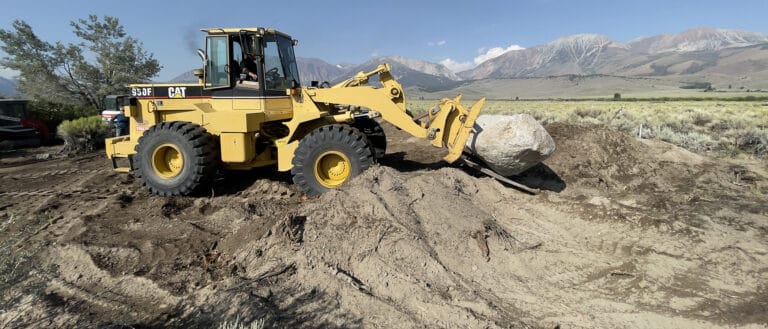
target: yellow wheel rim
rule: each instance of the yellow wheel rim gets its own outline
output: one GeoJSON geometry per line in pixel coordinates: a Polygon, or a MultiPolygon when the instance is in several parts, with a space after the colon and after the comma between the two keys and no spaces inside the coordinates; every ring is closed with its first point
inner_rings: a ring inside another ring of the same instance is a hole
{"type": "Polygon", "coordinates": [[[325,187],[329,188],[333,188],[337,187],[349,179],[351,175],[351,163],[346,155],[337,151],[327,151],[320,155],[315,162],[314,168],[315,176],[318,182],[325,187]]]}
{"type": "Polygon", "coordinates": [[[154,171],[160,177],[167,179],[178,176],[182,171],[184,164],[184,159],[182,154],[177,146],[172,144],[162,144],[153,150],[152,159],[152,163],[154,171]]]}

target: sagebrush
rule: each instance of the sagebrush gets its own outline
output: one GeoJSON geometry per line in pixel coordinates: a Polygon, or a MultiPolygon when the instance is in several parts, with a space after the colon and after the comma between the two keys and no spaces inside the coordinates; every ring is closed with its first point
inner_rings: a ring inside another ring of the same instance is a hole
{"type": "Polygon", "coordinates": [[[102,120],[101,116],[90,116],[71,120],[65,120],[57,127],[57,133],[65,142],[65,149],[70,152],[89,151],[93,150],[98,146],[102,145],[104,138],[108,135],[111,130],[110,126],[102,120]]]}
{"type": "MultiPolygon", "coordinates": [[[[544,124],[555,122],[594,124],[602,124],[639,138],[654,138],[674,144],[692,151],[725,157],[743,157],[768,158],[768,102],[720,101],[572,101],[503,101],[493,100],[486,102],[482,114],[505,114],[528,113],[544,124]]],[[[415,113],[424,112],[433,105],[434,101],[410,101],[409,108],[415,113]]]]}

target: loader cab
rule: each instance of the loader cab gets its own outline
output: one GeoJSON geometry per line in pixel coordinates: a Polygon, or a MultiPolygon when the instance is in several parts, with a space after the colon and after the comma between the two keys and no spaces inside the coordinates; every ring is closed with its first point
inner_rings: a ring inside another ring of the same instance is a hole
{"type": "Polygon", "coordinates": [[[112,123],[112,121],[117,114],[119,114],[124,104],[125,100],[130,97],[127,95],[108,95],[103,98],[102,103],[102,107],[101,116],[103,121],[107,123],[112,123]]]}
{"type": "Polygon", "coordinates": [[[298,86],[300,81],[293,46],[297,43],[288,36],[275,30],[260,28],[251,28],[247,29],[208,29],[203,31],[208,33],[205,52],[199,52],[204,62],[204,89],[208,90],[231,89],[242,89],[246,91],[235,93],[257,94],[261,96],[284,96],[286,89],[298,86]],[[253,78],[243,72],[248,60],[253,60],[257,72],[253,78]]]}

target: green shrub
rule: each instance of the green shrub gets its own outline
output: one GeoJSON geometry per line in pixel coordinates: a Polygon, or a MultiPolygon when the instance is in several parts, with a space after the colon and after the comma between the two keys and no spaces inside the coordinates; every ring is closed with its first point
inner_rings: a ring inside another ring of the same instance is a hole
{"type": "Polygon", "coordinates": [[[100,116],[90,116],[72,120],[65,120],[58,126],[57,133],[65,142],[65,150],[70,152],[91,151],[98,145],[102,145],[104,138],[108,135],[111,130],[107,123],[104,122],[100,116]]]}
{"type": "Polygon", "coordinates": [[[56,103],[39,100],[31,100],[28,106],[29,116],[32,118],[41,120],[48,127],[52,129],[58,126],[65,120],[72,120],[74,119],[98,114],[98,111],[92,108],[72,104],[56,103]]]}
{"type": "Polygon", "coordinates": [[[604,112],[604,110],[593,108],[578,108],[573,111],[580,117],[583,118],[597,118],[601,116],[604,112]]]}
{"type": "Polygon", "coordinates": [[[692,124],[697,126],[702,127],[706,126],[713,121],[712,115],[709,114],[701,111],[694,111],[691,115],[692,123],[691,121],[692,124]]]}

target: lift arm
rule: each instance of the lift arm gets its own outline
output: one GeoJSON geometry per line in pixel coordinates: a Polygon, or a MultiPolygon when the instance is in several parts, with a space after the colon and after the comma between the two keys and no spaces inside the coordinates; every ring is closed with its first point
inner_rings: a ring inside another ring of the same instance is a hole
{"type": "Polygon", "coordinates": [[[426,121],[419,123],[406,111],[405,102],[405,97],[402,86],[391,76],[389,64],[381,64],[375,70],[368,72],[361,72],[349,79],[326,89],[304,89],[305,94],[315,103],[341,104],[364,107],[376,112],[386,121],[416,137],[428,139],[436,147],[447,147],[448,153],[443,159],[450,163],[460,158],[466,142],[483,105],[486,98],[481,99],[468,109],[461,105],[459,96],[453,99],[444,98],[429,111],[426,121]],[[365,85],[373,74],[378,76],[382,85],[379,89],[365,85]]]}

